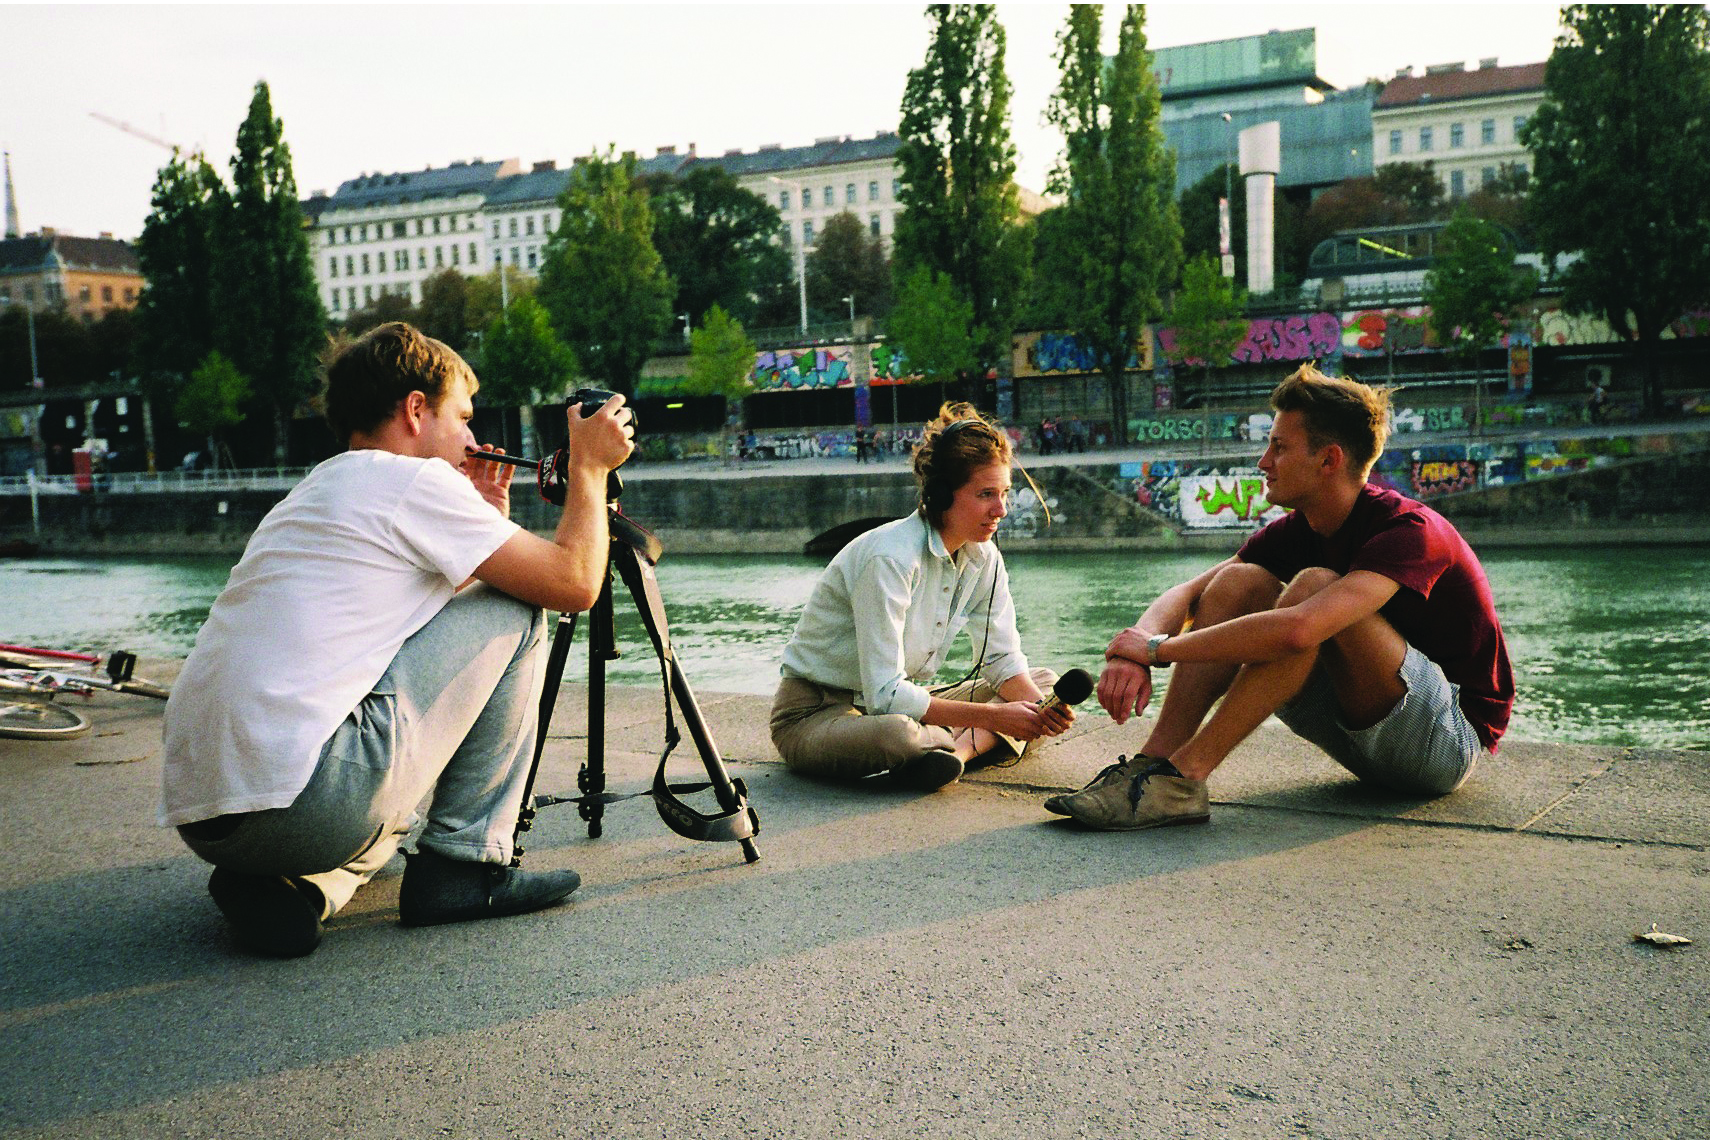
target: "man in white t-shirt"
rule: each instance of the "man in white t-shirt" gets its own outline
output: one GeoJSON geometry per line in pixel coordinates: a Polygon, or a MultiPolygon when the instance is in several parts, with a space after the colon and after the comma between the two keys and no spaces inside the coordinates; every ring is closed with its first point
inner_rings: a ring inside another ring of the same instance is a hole
{"type": "Polygon", "coordinates": [[[326,367],[327,420],[349,449],[319,465],[261,522],[199,634],[165,711],[162,825],[176,826],[189,847],[214,866],[208,889],[246,950],[272,956],[300,956],[318,946],[324,922],[395,853],[424,798],[432,797],[400,890],[400,921],[421,925],[524,913],[560,902],[580,884],[574,871],[526,872],[510,867],[514,829],[533,752],[544,655],[544,607],[569,613],[588,609],[603,584],[608,548],[606,477],[632,452],[630,414],[617,395],[591,416],[569,408],[565,506],[550,542],[508,520],[512,467],[479,459],[469,423],[477,380],[457,353],[406,324],[391,322],[334,351],[326,367]]]}

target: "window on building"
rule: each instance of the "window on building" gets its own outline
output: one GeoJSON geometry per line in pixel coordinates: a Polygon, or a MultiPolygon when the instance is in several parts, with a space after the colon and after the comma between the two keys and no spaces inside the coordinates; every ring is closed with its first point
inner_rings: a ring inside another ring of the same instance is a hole
{"type": "Polygon", "coordinates": [[[478,265],[477,245],[472,241],[468,246],[468,258],[471,265],[478,265]]]}
{"type": "Polygon", "coordinates": [[[803,243],[805,247],[813,244],[814,236],[814,224],[812,220],[807,220],[803,222],[803,243]]]}
{"type": "Polygon", "coordinates": [[[409,268],[409,258],[407,249],[400,249],[395,252],[394,263],[395,270],[402,272],[407,272],[409,268]]]}
{"type": "Polygon", "coordinates": [[[431,218],[431,230],[433,234],[437,234],[441,233],[442,219],[438,216],[431,218]]]}
{"type": "Polygon", "coordinates": [[[338,257],[334,256],[329,258],[329,269],[328,276],[335,278],[339,275],[338,257]]]}
{"type": "Polygon", "coordinates": [[[1496,141],[1496,124],[1494,119],[1484,119],[1481,124],[1481,135],[1480,140],[1482,145],[1493,145],[1496,141]]]}
{"type": "Polygon", "coordinates": [[[1494,167],[1487,166],[1482,168],[1481,173],[1481,187],[1489,187],[1496,181],[1497,175],[1497,169],[1494,167]]]}
{"type": "Polygon", "coordinates": [[[1450,171],[1450,198],[1459,199],[1465,195],[1465,176],[1463,170],[1450,171]]]}
{"type": "Polygon", "coordinates": [[[336,230],[330,229],[326,232],[327,244],[330,245],[336,244],[336,230]]]}
{"type": "Polygon", "coordinates": [[[1518,115],[1513,118],[1513,124],[1514,138],[1517,143],[1520,139],[1520,135],[1528,120],[1528,117],[1524,115],[1518,115]]]}
{"type": "Polygon", "coordinates": [[[102,298],[104,302],[112,302],[114,299],[113,288],[110,286],[102,286],[102,298]]]}
{"type": "Polygon", "coordinates": [[[92,288],[88,285],[81,285],[79,292],[79,301],[86,303],[92,301],[92,288]]]}
{"type": "Polygon", "coordinates": [[[869,220],[869,228],[871,236],[876,237],[881,236],[881,216],[875,213],[870,215],[869,220]]]}
{"type": "Polygon", "coordinates": [[[1389,154],[1394,155],[1402,154],[1403,144],[1403,131],[1396,129],[1389,132],[1389,154]]]}
{"type": "Polygon", "coordinates": [[[514,237],[518,236],[518,225],[516,217],[511,217],[508,221],[508,232],[509,236],[514,237]]]}
{"type": "Polygon", "coordinates": [[[791,206],[791,195],[789,191],[785,190],[779,192],[779,208],[781,212],[786,212],[790,210],[791,206]]]}
{"type": "Polygon", "coordinates": [[[511,266],[521,268],[520,251],[520,247],[510,247],[510,254],[511,266]]]}
{"type": "Polygon", "coordinates": [[[879,201],[879,181],[869,181],[868,188],[868,201],[879,201]]]}
{"type": "Polygon", "coordinates": [[[537,259],[538,247],[530,246],[527,251],[527,267],[531,270],[537,269],[537,259]]]}
{"type": "Polygon", "coordinates": [[[348,254],[345,258],[345,272],[346,276],[354,275],[354,257],[348,254]]]}
{"type": "Polygon", "coordinates": [[[352,231],[350,227],[344,227],[343,233],[344,237],[344,242],[347,244],[351,243],[352,239],[352,231]]]}
{"type": "Polygon", "coordinates": [[[857,200],[857,187],[855,183],[851,182],[846,185],[845,204],[854,204],[857,200]]]}
{"type": "Polygon", "coordinates": [[[533,236],[535,233],[535,218],[531,215],[525,219],[525,236],[533,236]]]}
{"type": "Polygon", "coordinates": [[[1433,148],[1433,128],[1429,126],[1419,128],[1419,150],[1422,152],[1430,152],[1433,148]]]}
{"type": "Polygon", "coordinates": [[[446,218],[446,222],[447,230],[451,232],[456,232],[457,228],[456,217],[453,215],[446,218]]]}
{"type": "Polygon", "coordinates": [[[453,244],[450,247],[450,258],[452,266],[460,266],[460,246],[453,244]]]}
{"type": "Polygon", "coordinates": [[[423,236],[425,233],[425,219],[417,218],[415,221],[415,231],[417,236],[423,236]]]}
{"type": "Polygon", "coordinates": [[[893,179],[892,184],[892,196],[893,200],[900,200],[901,196],[901,184],[900,179],[893,179]]]}
{"type": "Polygon", "coordinates": [[[371,272],[370,259],[370,255],[366,253],[361,255],[361,270],[363,275],[367,275],[371,272]]]}
{"type": "Polygon", "coordinates": [[[1450,125],[1449,142],[1450,149],[1460,148],[1464,146],[1464,127],[1462,123],[1457,122],[1450,125]]]}
{"type": "Polygon", "coordinates": [[[402,238],[407,236],[407,223],[404,221],[395,221],[393,224],[393,234],[394,238],[402,238]]]}
{"type": "Polygon", "coordinates": [[[427,256],[425,247],[419,247],[417,250],[417,269],[427,269],[427,256]]]}
{"type": "Polygon", "coordinates": [[[363,288],[363,301],[364,305],[372,304],[373,299],[373,291],[371,286],[365,285],[363,288]]]}
{"type": "Polygon", "coordinates": [[[444,251],[443,247],[436,246],[434,252],[434,265],[435,269],[443,267],[444,263],[444,251]]]}
{"type": "Polygon", "coordinates": [[[123,292],[124,300],[128,303],[133,302],[135,298],[135,292],[133,288],[126,287],[123,292]]]}
{"type": "Polygon", "coordinates": [[[341,303],[340,292],[336,287],[330,290],[329,299],[331,308],[334,312],[341,310],[341,303]]]}
{"type": "Polygon", "coordinates": [[[493,238],[497,239],[501,237],[501,224],[499,220],[495,219],[493,223],[493,238]]]}
{"type": "Polygon", "coordinates": [[[356,294],[356,287],[347,287],[347,308],[354,309],[357,307],[356,294]]]}
{"type": "Polygon", "coordinates": [[[541,219],[542,233],[549,236],[553,233],[553,223],[551,214],[544,214],[541,219]]]}
{"type": "Polygon", "coordinates": [[[834,188],[828,185],[823,188],[823,205],[829,208],[835,204],[834,188]]]}

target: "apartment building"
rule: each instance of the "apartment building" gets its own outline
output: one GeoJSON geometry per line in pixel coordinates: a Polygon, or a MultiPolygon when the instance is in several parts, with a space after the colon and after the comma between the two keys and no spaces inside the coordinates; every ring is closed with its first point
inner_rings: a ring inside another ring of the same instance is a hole
{"type": "Polygon", "coordinates": [[[94,321],[117,309],[133,309],[144,285],[137,256],[130,244],[105,233],[93,238],[64,235],[44,226],[39,232],[0,240],[0,307],[21,306],[37,312],[52,308],[62,308],[71,315],[94,321]]]}
{"type": "Polygon", "coordinates": [[[1385,84],[1372,109],[1372,149],[1375,167],[1397,162],[1431,163],[1451,200],[1464,197],[1496,179],[1506,165],[1529,171],[1531,159],[1518,134],[1542,103],[1545,91],[1545,62],[1503,67],[1493,58],[1486,58],[1471,70],[1462,62],[1433,66],[1417,77],[1407,68],[1385,84]]]}

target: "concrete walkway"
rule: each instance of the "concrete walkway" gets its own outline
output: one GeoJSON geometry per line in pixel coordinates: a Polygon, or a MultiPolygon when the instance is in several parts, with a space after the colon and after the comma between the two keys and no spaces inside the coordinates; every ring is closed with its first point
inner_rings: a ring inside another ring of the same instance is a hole
{"type": "MultiPolygon", "coordinates": [[[[746,866],[734,846],[692,844],[665,829],[645,799],[612,806],[603,839],[589,840],[572,807],[545,808],[531,837],[530,865],[578,868],[586,882],[572,904],[534,916],[416,931],[395,924],[399,863],[358,896],[311,958],[282,963],[237,955],[204,888],[207,869],[151,822],[159,774],[159,705],[115,696],[94,701],[95,734],[64,744],[0,740],[0,803],[7,851],[0,880],[0,1135],[70,1137],[1114,1137],[1710,1137],[1710,755],[1511,743],[1453,798],[1419,803],[1366,793],[1281,729],[1267,726],[1216,775],[1210,826],[1131,834],[1084,833],[1040,810],[1042,790],[1076,786],[1140,737],[1093,711],[1037,759],[924,796],[816,785],[784,772],[764,735],[765,699],[703,694],[703,711],[762,815],[761,862],[746,866]],[[1653,923],[1696,942],[1668,951],[1632,939],[1653,923]]],[[[658,691],[618,690],[608,708],[614,785],[643,785],[659,741],[658,691]]],[[[571,692],[561,702],[540,791],[570,792],[583,751],[584,700],[571,692]]],[[[678,778],[700,770],[685,744],[678,778]]]]}

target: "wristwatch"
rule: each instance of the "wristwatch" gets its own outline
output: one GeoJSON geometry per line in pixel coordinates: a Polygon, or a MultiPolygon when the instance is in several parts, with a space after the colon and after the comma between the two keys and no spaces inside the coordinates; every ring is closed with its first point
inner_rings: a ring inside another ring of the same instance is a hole
{"type": "Polygon", "coordinates": [[[1148,660],[1147,664],[1152,667],[1163,668],[1168,668],[1170,663],[1158,661],[1158,652],[1162,644],[1170,638],[1171,634],[1155,634],[1147,639],[1146,646],[1148,660]]]}

